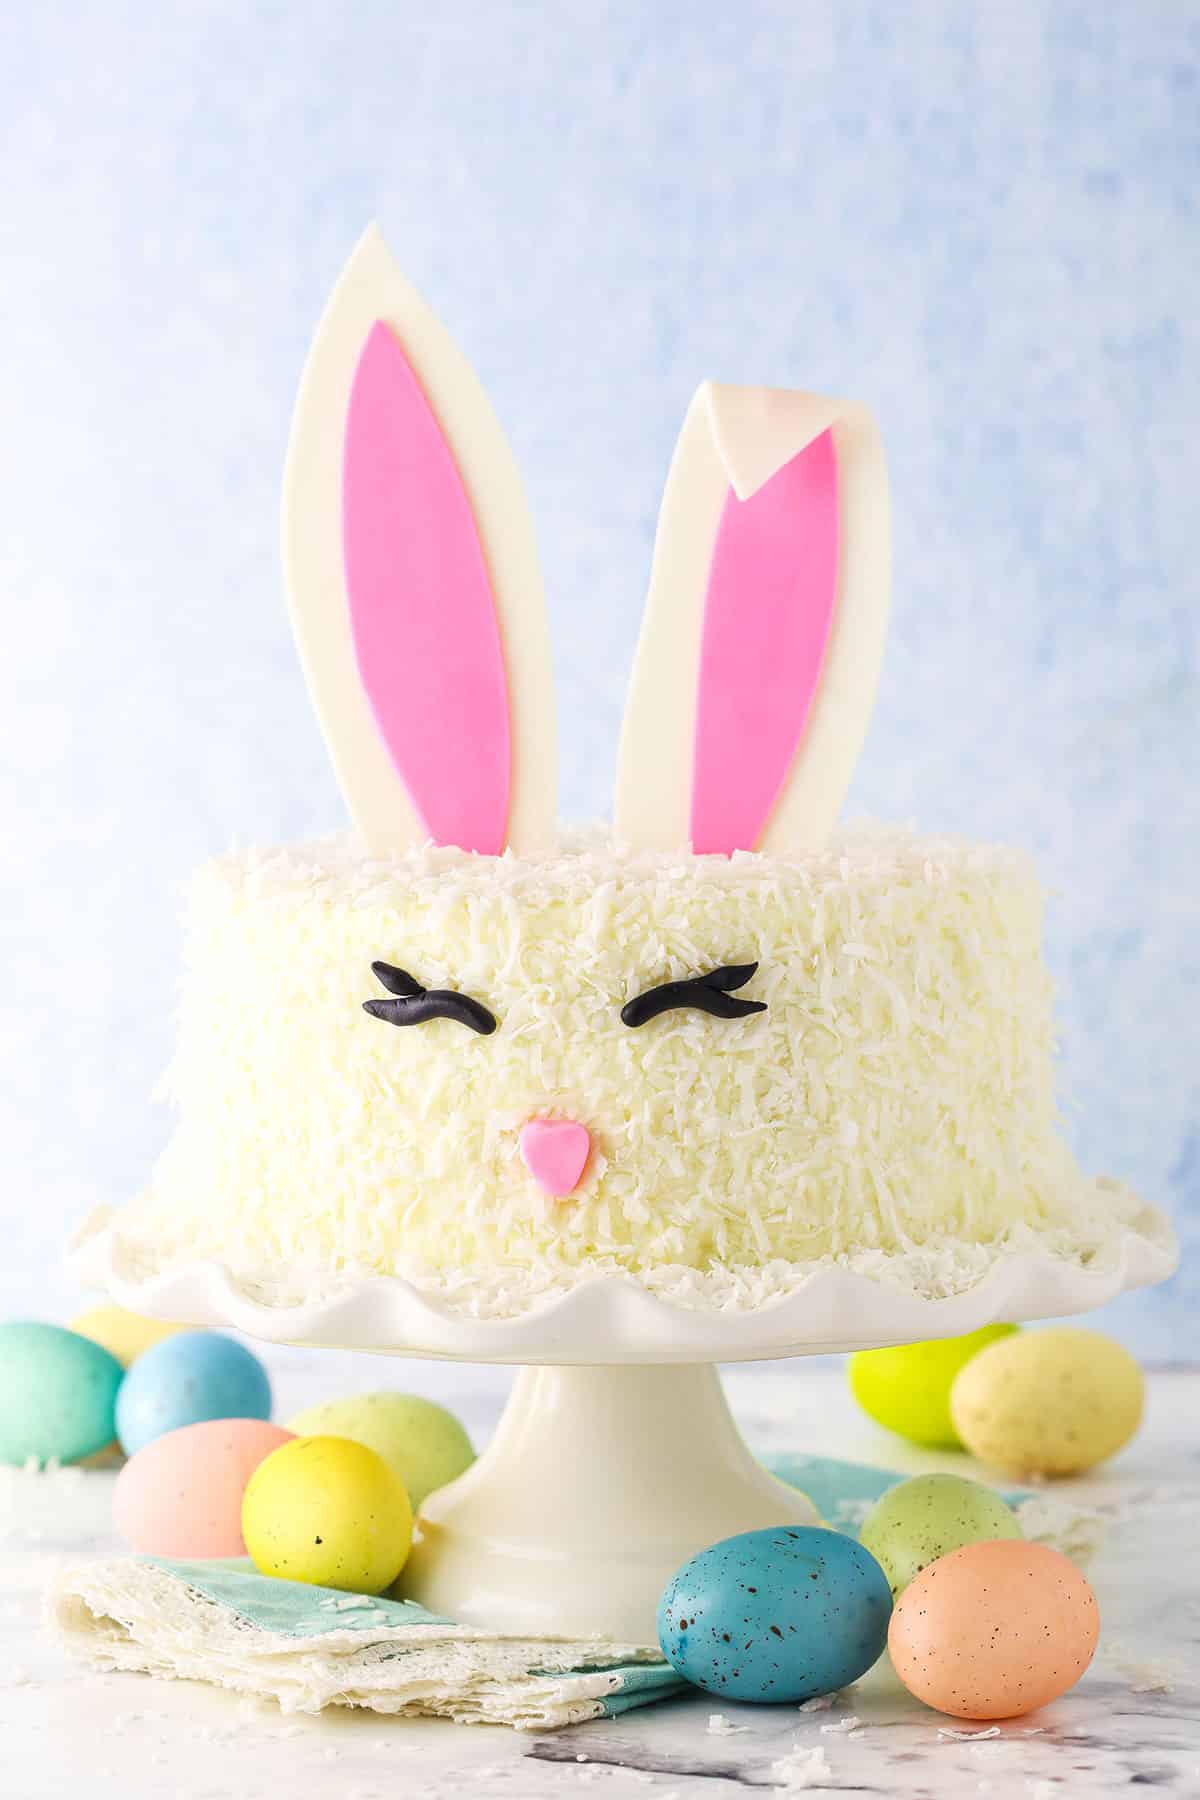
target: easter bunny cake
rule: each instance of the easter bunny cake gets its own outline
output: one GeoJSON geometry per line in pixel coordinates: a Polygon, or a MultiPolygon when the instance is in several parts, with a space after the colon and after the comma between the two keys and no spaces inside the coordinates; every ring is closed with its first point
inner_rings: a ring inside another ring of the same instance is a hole
{"type": "Polygon", "coordinates": [[[226,855],[201,871],[192,889],[177,1053],[166,1083],[179,1123],[146,1191],[116,1217],[124,1251],[143,1268],[213,1257],[255,1294],[282,1302],[362,1272],[398,1276],[478,1313],[513,1314],[596,1273],[620,1273],[687,1305],[757,1306],[832,1262],[935,1296],[969,1287],[1001,1256],[1034,1242],[1082,1264],[1143,1211],[1130,1191],[1077,1170],[1055,1115],[1052,998],[1040,946],[1042,895],[1027,857],[1007,848],[834,823],[864,736],[883,650],[888,582],[888,503],[880,438],[863,408],[802,392],[703,385],[689,408],[665,490],[645,619],[624,722],[612,835],[557,832],[551,666],[534,537],[513,458],[474,374],[371,230],[345,270],[317,335],[298,399],[285,484],[284,546],[298,646],[357,831],[324,842],[226,855]]]}

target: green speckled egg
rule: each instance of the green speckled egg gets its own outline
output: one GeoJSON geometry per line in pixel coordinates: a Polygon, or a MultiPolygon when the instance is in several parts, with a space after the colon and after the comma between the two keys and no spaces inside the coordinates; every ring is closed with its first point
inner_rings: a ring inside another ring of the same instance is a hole
{"type": "Polygon", "coordinates": [[[951,1474],[927,1474],[901,1482],[882,1497],[865,1520],[860,1535],[861,1541],[881,1565],[896,1597],[933,1561],[969,1543],[1019,1538],[1023,1535],[1015,1513],[998,1495],[978,1482],[951,1474]]]}
{"type": "Polygon", "coordinates": [[[415,1510],[429,1494],[462,1474],[476,1459],[464,1426],[447,1409],[419,1396],[382,1390],[311,1406],[288,1421],[288,1429],[297,1435],[331,1435],[348,1438],[375,1451],[399,1474],[415,1510]]]}
{"type": "Polygon", "coordinates": [[[0,1325],[0,1462],[22,1466],[31,1459],[42,1465],[53,1459],[66,1464],[77,1461],[108,1445],[115,1435],[114,1407],[124,1371],[114,1355],[90,1339],[57,1325],[28,1321],[13,1321],[0,1325]]]}

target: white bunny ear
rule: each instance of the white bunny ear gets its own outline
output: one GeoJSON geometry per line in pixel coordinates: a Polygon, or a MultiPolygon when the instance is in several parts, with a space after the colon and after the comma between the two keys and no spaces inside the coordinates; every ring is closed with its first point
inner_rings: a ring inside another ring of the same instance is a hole
{"type": "Polygon", "coordinates": [[[509,446],[477,378],[447,333],[393,261],[376,227],[361,239],[335,289],[309,355],[295,411],[284,484],[283,548],[294,626],[311,692],[349,808],[374,851],[392,851],[431,839],[485,853],[538,848],[553,834],[556,774],[551,660],[536,543],[522,487],[509,446]]]}
{"type": "Polygon", "coordinates": [[[672,462],[661,508],[648,601],[624,719],[615,808],[617,836],[633,846],[729,853],[739,849],[819,849],[834,822],[859,754],[874,700],[886,630],[889,571],[888,499],[882,446],[872,417],[860,406],[799,392],[703,384],[692,401],[672,462]]]}

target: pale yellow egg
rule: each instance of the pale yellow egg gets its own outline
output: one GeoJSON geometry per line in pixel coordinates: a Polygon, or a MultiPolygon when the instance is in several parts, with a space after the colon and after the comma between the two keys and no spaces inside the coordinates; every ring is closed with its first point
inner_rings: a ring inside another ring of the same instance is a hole
{"type": "Polygon", "coordinates": [[[964,1446],[981,1461],[1014,1477],[1065,1476],[1089,1469],[1121,1448],[1137,1429],[1143,1410],[1144,1384],[1139,1366],[1123,1347],[1099,1332],[1078,1328],[1059,1327],[1017,1334],[981,1350],[957,1375],[949,1396],[952,1419],[964,1446]]]}
{"type": "Polygon", "coordinates": [[[144,1352],[167,1337],[190,1328],[184,1324],[141,1316],[117,1306],[98,1306],[85,1310],[70,1322],[69,1329],[101,1345],[126,1368],[144,1352]]]}

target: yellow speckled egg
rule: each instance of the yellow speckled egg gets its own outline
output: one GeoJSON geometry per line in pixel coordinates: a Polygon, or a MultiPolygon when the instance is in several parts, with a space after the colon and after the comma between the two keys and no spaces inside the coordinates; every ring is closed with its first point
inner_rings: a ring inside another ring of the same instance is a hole
{"type": "Polygon", "coordinates": [[[366,1594],[381,1594],[399,1575],[412,1545],[412,1512],[407,1492],[394,1470],[375,1452],[351,1440],[330,1436],[307,1436],[286,1443],[263,1460],[249,1480],[242,1503],[241,1524],[247,1551],[263,1575],[366,1594]]]}
{"type": "Polygon", "coordinates": [[[949,1410],[950,1389],[959,1371],[984,1348],[1018,1329],[1012,1324],[993,1324],[966,1335],[856,1353],[849,1358],[848,1373],[853,1396],[869,1416],[904,1439],[929,1447],[957,1449],[960,1445],[949,1410]]]}
{"type": "Polygon", "coordinates": [[[1055,1328],[1023,1333],[988,1347],[961,1370],[953,1384],[950,1404],[954,1424],[965,1447],[982,1461],[1012,1476],[1064,1476],[1084,1471],[1116,1452],[1134,1434],[1143,1413],[1144,1385],[1139,1366],[1124,1348],[1103,1334],[1081,1328],[1055,1328]]]}
{"type": "Polygon", "coordinates": [[[101,1345],[125,1368],[144,1352],[165,1338],[189,1327],[178,1323],[144,1317],[117,1306],[98,1306],[81,1312],[69,1325],[71,1330],[101,1345]]]}

